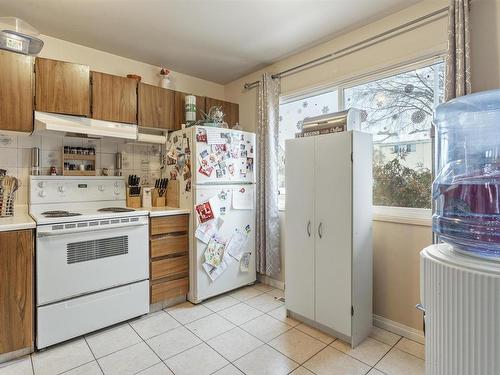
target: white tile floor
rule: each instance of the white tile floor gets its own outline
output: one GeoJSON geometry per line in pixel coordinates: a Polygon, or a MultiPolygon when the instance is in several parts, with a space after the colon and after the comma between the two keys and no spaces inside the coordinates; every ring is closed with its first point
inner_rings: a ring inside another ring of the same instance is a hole
{"type": "Polygon", "coordinates": [[[206,374],[229,375],[237,374],[276,375],[286,374],[301,375],[339,375],[362,374],[413,375],[424,374],[424,350],[423,345],[375,327],[370,337],[355,349],[343,342],[287,317],[283,303],[275,299],[283,296],[283,292],[263,284],[256,284],[207,301],[199,305],[185,303],[70,341],[6,364],[0,364],[0,375],[55,375],[59,374],[86,375],[138,374],[145,375],[202,375],[206,374]]]}

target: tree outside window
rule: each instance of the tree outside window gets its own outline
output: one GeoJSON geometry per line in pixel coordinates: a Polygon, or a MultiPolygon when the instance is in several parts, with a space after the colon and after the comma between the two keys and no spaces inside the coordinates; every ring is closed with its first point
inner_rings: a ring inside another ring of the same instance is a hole
{"type": "Polygon", "coordinates": [[[372,133],[374,142],[373,174],[374,178],[373,205],[424,208],[431,208],[431,190],[432,151],[430,134],[431,130],[433,110],[443,100],[444,88],[444,64],[441,62],[349,88],[343,90],[345,108],[354,107],[362,110],[362,119],[361,130],[372,133]]]}

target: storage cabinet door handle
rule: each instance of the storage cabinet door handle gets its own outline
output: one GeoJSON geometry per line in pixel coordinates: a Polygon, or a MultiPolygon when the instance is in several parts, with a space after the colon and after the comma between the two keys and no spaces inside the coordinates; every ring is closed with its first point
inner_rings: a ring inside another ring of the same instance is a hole
{"type": "Polygon", "coordinates": [[[322,238],[323,234],[322,227],[322,223],[320,223],[318,227],[318,232],[319,238],[322,238]]]}
{"type": "Polygon", "coordinates": [[[307,228],[307,232],[309,237],[311,237],[311,221],[308,221],[307,228]]]}

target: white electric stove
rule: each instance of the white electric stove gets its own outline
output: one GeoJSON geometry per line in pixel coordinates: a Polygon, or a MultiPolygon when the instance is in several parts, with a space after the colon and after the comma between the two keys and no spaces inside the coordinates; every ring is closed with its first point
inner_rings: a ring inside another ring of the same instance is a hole
{"type": "Polygon", "coordinates": [[[37,348],[40,349],[149,312],[149,247],[148,211],[128,209],[126,205],[125,183],[123,177],[77,177],[55,176],[30,176],[29,213],[36,220],[36,280],[37,348]]]}

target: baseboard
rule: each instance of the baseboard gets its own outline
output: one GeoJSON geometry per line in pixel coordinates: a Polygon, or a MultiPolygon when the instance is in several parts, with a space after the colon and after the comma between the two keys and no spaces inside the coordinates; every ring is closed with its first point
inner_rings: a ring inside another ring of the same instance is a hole
{"type": "Polygon", "coordinates": [[[424,332],[413,328],[377,315],[373,314],[373,325],[386,330],[407,338],[412,340],[424,344],[425,342],[424,332]]]}
{"type": "Polygon", "coordinates": [[[278,289],[284,290],[285,286],[285,283],[282,281],[277,280],[265,275],[259,274],[257,274],[257,278],[259,282],[270,285],[271,286],[278,289]]]}

